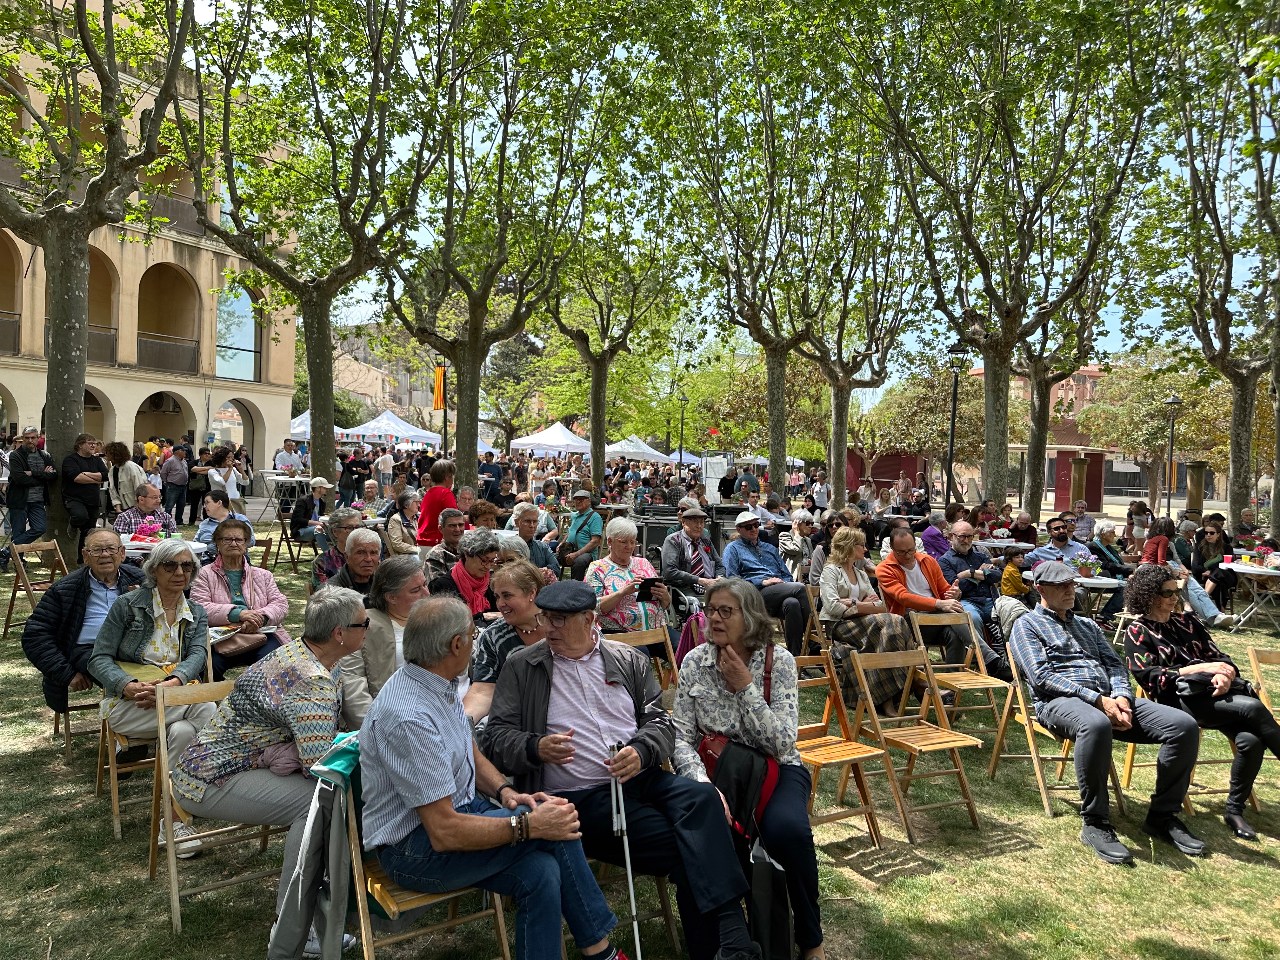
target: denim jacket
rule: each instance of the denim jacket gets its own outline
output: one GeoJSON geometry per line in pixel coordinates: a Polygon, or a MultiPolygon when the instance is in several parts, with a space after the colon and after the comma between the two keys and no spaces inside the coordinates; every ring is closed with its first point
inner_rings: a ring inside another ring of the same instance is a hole
{"type": "MultiPolygon", "coordinates": [[[[106,696],[120,697],[124,688],[133,678],[116,664],[116,660],[141,663],[143,652],[154,631],[153,608],[153,588],[143,587],[118,598],[112,606],[98,634],[88,666],[90,672],[102,685],[106,696]]],[[[208,660],[207,645],[207,613],[197,602],[187,600],[195,622],[181,626],[181,659],[172,672],[186,684],[205,675],[208,660]]]]}

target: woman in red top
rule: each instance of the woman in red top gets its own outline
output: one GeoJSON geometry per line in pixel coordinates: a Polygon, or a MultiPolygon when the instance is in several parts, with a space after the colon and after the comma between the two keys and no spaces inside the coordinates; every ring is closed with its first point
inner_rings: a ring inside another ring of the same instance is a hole
{"type": "Polygon", "coordinates": [[[457,507],[457,503],[452,489],[456,470],[454,462],[446,459],[441,459],[432,464],[428,475],[434,485],[424,493],[420,508],[417,541],[420,546],[432,547],[442,542],[442,533],[439,526],[439,516],[443,510],[457,507]]]}
{"type": "Polygon", "coordinates": [[[1170,559],[1177,562],[1178,558],[1171,543],[1176,534],[1174,523],[1170,518],[1162,517],[1152,523],[1144,543],[1140,563],[1147,564],[1167,565],[1170,559]]]}

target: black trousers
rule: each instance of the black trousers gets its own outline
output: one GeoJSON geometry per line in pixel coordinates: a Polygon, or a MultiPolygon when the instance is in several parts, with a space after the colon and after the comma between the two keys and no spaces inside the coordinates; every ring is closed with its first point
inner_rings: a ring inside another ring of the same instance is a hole
{"type": "Polygon", "coordinates": [[[79,535],[75,563],[79,561],[80,553],[83,549],[85,536],[96,526],[100,513],[100,500],[96,500],[92,503],[76,499],[69,499],[63,500],[68,512],[68,521],[70,526],[79,531],[79,535]]]}
{"type": "MultiPolygon", "coordinates": [[[[676,776],[658,768],[647,769],[623,785],[632,868],[636,875],[667,876],[674,883],[689,955],[694,960],[711,960],[719,948],[718,911],[727,903],[740,901],[748,887],[737,857],[718,791],[711,785],[676,776]]],[[[587,856],[622,867],[625,863],[622,839],[613,834],[610,784],[561,794],[575,805],[579,814],[583,846],[587,856]]]]}
{"type": "Polygon", "coordinates": [[[788,650],[794,655],[804,655],[803,639],[811,608],[808,592],[804,584],[792,582],[783,582],[760,588],[767,612],[772,616],[782,618],[784,622],[784,632],[788,650]]]}
{"type": "Polygon", "coordinates": [[[1232,766],[1228,797],[1225,805],[1226,813],[1242,814],[1267,750],[1280,758],[1280,726],[1265,705],[1257,698],[1239,695],[1214,698],[1207,695],[1181,698],[1181,707],[1203,728],[1220,730],[1237,748],[1232,766]]]}
{"type": "Polygon", "coordinates": [[[815,848],[807,808],[811,782],[810,772],[804,766],[784,764],[779,767],[779,780],[759,825],[761,840],[767,852],[784,869],[793,916],[795,943],[803,950],[811,949],[823,943],[819,898],[819,882],[815,848]]]}

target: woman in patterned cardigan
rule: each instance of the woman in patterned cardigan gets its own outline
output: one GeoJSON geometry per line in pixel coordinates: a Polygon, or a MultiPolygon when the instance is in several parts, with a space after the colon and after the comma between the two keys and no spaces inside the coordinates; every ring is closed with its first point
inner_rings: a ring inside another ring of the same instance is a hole
{"type": "Polygon", "coordinates": [[[308,771],[330,748],[338,730],[340,659],[362,647],[369,623],[360,593],[342,587],[326,587],[311,596],[304,613],[304,634],[250,667],[236,680],[234,689],[172,767],[173,788],[182,807],[202,817],[253,824],[289,825],[278,897],[278,909],[298,858],[315,783],[308,771]]]}
{"type": "Polygon", "coordinates": [[[1256,840],[1256,833],[1242,815],[1267,749],[1280,758],[1280,726],[1247,682],[1242,681],[1233,660],[1216,646],[1204,624],[1192,614],[1182,613],[1177,578],[1168,567],[1145,563],[1126,581],[1125,600],[1128,611],[1139,615],[1126,632],[1125,650],[1129,668],[1147,696],[1156,702],[1180,708],[1195,718],[1201,727],[1221,730],[1233,743],[1236,750],[1223,820],[1238,838],[1256,840]]]}
{"type": "Polygon", "coordinates": [[[710,623],[709,641],[689,651],[682,664],[673,715],[676,731],[674,758],[677,774],[705,782],[711,779],[697,749],[705,734],[721,734],[778,762],[777,785],[758,823],[759,836],[769,855],[784,869],[795,923],[795,939],[803,960],[824,957],[816,857],[807,809],[812,780],[797,751],[798,701],[797,672],[794,659],[785,648],[772,644],[772,625],[758,589],[737,577],[718,580],[706,593],[704,608],[710,623]],[[768,693],[765,697],[765,669],[770,660],[768,693]]]}

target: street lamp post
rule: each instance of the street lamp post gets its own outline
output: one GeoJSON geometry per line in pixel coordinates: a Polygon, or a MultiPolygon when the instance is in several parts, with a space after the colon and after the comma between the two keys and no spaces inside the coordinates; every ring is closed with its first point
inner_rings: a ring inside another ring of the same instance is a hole
{"type": "Polygon", "coordinates": [[[954,464],[954,451],[957,420],[958,394],[959,377],[966,363],[967,348],[962,341],[958,340],[948,348],[948,363],[953,374],[951,398],[949,436],[944,481],[944,507],[951,502],[953,494],[952,483],[954,464]]]}
{"type": "Polygon", "coordinates": [[[678,400],[680,407],[679,442],[678,451],[678,467],[677,474],[682,476],[684,465],[684,440],[685,418],[685,409],[689,401],[689,399],[682,389],[678,400]]]}
{"type": "Polygon", "coordinates": [[[1166,515],[1172,519],[1172,501],[1173,491],[1176,484],[1176,477],[1174,459],[1175,427],[1178,412],[1183,402],[1175,392],[1164,402],[1169,411],[1169,441],[1166,504],[1166,515]]]}

